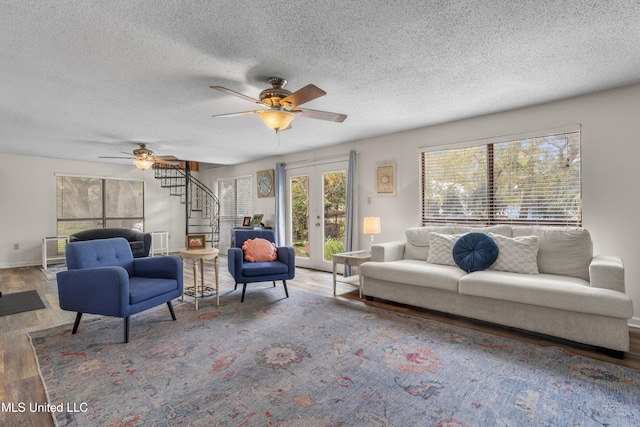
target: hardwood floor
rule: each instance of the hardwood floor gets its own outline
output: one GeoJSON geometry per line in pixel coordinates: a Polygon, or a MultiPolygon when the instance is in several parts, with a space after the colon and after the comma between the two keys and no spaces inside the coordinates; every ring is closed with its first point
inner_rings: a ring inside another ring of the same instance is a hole
{"type": "MultiPolygon", "coordinates": [[[[0,425],[43,426],[54,426],[49,413],[11,412],[6,410],[6,405],[13,403],[17,412],[19,403],[46,403],[45,391],[40,378],[36,361],[26,332],[73,323],[76,314],[59,309],[56,280],[48,281],[38,266],[7,269],[0,269],[0,290],[6,294],[36,289],[47,308],[38,310],[0,317],[0,380],[2,384],[0,391],[0,403],[5,406],[0,413],[0,425]]],[[[601,351],[588,347],[474,321],[440,314],[407,306],[376,300],[369,303],[359,299],[357,286],[339,281],[335,298],[353,301],[483,331],[543,346],[559,346],[573,353],[630,367],[640,370],[640,329],[630,328],[631,349],[621,360],[610,357],[601,351]]],[[[298,268],[295,280],[288,282],[289,292],[294,292],[298,289],[333,298],[331,273],[298,268]]],[[[226,258],[220,257],[220,299],[240,298],[240,287],[234,292],[234,284],[227,271],[226,258]]],[[[205,275],[208,282],[213,278],[213,264],[207,264],[205,275]]],[[[185,283],[192,283],[193,276],[190,268],[185,268],[185,283]]],[[[212,304],[213,299],[205,300],[202,304],[212,304]]]]}

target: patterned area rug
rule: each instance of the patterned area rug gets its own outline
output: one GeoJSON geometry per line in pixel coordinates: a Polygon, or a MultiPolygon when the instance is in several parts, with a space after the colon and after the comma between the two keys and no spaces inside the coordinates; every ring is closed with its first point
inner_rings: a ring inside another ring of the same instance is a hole
{"type": "Polygon", "coordinates": [[[544,348],[467,329],[350,302],[317,296],[293,289],[289,299],[282,298],[281,288],[252,291],[243,304],[238,298],[225,298],[217,308],[209,299],[197,313],[189,302],[176,306],[177,321],[173,323],[165,305],[131,318],[131,343],[122,344],[123,320],[104,318],[82,323],[78,335],[70,336],[70,325],[29,333],[51,404],[64,410],[52,413],[59,426],[144,426],[167,425],[198,426],[502,426],[640,426],[640,371],[577,356],[555,348],[544,348]]]}

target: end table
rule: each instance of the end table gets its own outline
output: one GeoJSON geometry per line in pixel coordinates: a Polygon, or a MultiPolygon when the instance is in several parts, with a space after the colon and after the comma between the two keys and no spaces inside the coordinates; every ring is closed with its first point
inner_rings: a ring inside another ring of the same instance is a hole
{"type": "MultiPolygon", "coordinates": [[[[366,262],[371,260],[371,255],[370,251],[353,251],[351,252],[346,252],[333,255],[333,290],[334,296],[336,293],[336,286],[337,264],[341,264],[360,267],[359,266],[366,262]]],[[[359,295],[362,299],[362,277],[360,273],[360,269],[358,269],[359,282],[359,295]]]]}

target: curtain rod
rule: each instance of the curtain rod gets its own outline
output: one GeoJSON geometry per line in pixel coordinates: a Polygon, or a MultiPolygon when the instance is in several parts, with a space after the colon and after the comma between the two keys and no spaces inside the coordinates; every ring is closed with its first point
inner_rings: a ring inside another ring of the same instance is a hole
{"type": "MultiPolygon", "coordinates": [[[[290,162],[281,162],[286,166],[291,166],[301,164],[310,163],[314,163],[327,160],[331,160],[340,158],[341,159],[348,160],[349,156],[349,153],[342,154],[338,154],[319,157],[314,158],[310,159],[299,160],[290,162]]],[[[355,154],[358,154],[357,150],[355,154]]]]}

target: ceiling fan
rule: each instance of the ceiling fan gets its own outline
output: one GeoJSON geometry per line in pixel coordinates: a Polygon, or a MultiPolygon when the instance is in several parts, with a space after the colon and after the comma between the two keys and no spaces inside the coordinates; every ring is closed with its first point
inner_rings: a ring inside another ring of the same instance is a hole
{"type": "Polygon", "coordinates": [[[283,88],[288,83],[284,78],[272,77],[267,81],[272,87],[262,91],[257,99],[221,86],[210,86],[210,88],[229,94],[259,105],[264,109],[217,115],[212,117],[230,117],[249,114],[259,114],[266,125],[277,132],[291,128],[291,123],[297,115],[310,118],[338,122],[342,122],[348,117],[344,114],[302,108],[298,106],[327,94],[325,91],[312,84],[306,86],[293,93],[283,88]]]}
{"type": "MultiPolygon", "coordinates": [[[[148,169],[155,163],[157,163],[177,166],[180,164],[179,160],[174,156],[155,156],[153,151],[149,149],[147,143],[137,143],[140,148],[133,150],[133,156],[125,157],[110,157],[102,156],[99,158],[122,159],[129,159],[133,161],[134,165],[140,169],[148,169]]],[[[121,153],[129,155],[129,153],[121,152],[121,153]]]]}

